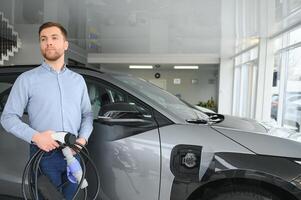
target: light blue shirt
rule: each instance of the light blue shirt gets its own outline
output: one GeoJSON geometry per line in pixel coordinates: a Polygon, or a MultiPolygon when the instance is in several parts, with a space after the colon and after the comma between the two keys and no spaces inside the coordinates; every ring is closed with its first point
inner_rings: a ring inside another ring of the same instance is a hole
{"type": "Polygon", "coordinates": [[[59,131],[66,131],[74,134],[79,137],[85,138],[87,142],[93,128],[93,112],[92,112],[86,84],[83,77],[65,67],[59,72],[57,72],[44,62],[42,65],[31,70],[23,73],[18,77],[13,86],[2,114],[1,119],[1,124],[5,130],[30,143],[32,138],[35,133],[48,130],[59,131]],[[25,109],[28,113],[29,119],[29,124],[24,123],[21,119],[25,109]]]}

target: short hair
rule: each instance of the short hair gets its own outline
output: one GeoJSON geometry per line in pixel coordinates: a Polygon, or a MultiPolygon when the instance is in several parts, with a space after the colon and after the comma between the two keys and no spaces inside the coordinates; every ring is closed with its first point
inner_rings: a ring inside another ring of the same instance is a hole
{"type": "Polygon", "coordinates": [[[66,40],[67,40],[67,32],[65,28],[60,24],[55,22],[47,22],[43,24],[39,27],[39,37],[41,32],[41,31],[47,28],[52,27],[56,27],[60,29],[62,33],[66,40]]]}

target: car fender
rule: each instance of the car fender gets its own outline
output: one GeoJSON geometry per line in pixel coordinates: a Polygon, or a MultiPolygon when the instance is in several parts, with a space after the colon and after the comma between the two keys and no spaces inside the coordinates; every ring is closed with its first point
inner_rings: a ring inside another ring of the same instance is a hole
{"type": "MultiPolygon", "coordinates": [[[[173,182],[171,192],[171,199],[175,200],[186,199],[197,191],[198,191],[213,183],[233,179],[238,179],[248,181],[253,180],[267,183],[286,191],[295,196],[296,198],[301,199],[300,191],[301,185],[299,179],[301,172],[301,165],[288,158],[249,154],[232,153],[226,152],[228,153],[219,152],[221,153],[215,153],[204,175],[200,178],[199,173],[196,177],[189,179],[183,179],[182,176],[176,175],[173,182]]],[[[202,166],[202,160],[199,165],[202,166]]]]}

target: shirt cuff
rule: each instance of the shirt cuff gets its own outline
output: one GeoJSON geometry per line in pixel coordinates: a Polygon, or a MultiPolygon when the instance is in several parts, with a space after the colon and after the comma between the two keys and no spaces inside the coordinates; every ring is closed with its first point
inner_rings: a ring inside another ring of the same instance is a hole
{"type": "Polygon", "coordinates": [[[28,128],[25,132],[25,134],[23,134],[27,137],[23,138],[26,142],[31,143],[33,143],[32,140],[34,134],[38,133],[39,132],[31,128],[28,128]]]}

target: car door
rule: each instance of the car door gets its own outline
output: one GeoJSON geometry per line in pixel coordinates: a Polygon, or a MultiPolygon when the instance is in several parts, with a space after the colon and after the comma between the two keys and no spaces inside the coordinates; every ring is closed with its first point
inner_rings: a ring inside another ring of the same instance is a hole
{"type": "MultiPolygon", "coordinates": [[[[89,139],[88,146],[91,155],[95,162],[100,173],[101,187],[101,193],[102,199],[119,200],[151,200],[158,199],[160,184],[160,144],[158,130],[158,125],[155,119],[155,114],[153,109],[133,96],[110,83],[95,79],[91,77],[85,77],[94,115],[94,129],[89,139]],[[106,125],[97,120],[97,118],[103,106],[107,104],[117,103],[118,102],[123,102],[137,105],[145,112],[145,116],[153,122],[149,126],[139,127],[130,127],[119,125],[106,125]]],[[[88,179],[91,183],[91,187],[95,186],[93,174],[90,174],[88,169],[88,179]]]]}
{"type": "MultiPolygon", "coordinates": [[[[29,156],[29,144],[11,134],[6,132],[0,124],[0,156],[1,160],[0,165],[0,198],[2,199],[2,195],[17,196],[21,196],[21,186],[22,176],[23,170],[28,160],[29,156]]],[[[0,115],[1,115],[9,94],[12,86],[14,82],[18,75],[12,75],[4,74],[6,76],[0,75],[0,115]]],[[[28,117],[26,113],[23,116],[22,120],[28,123],[28,117]]]]}

